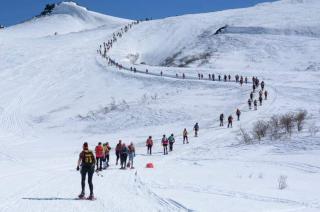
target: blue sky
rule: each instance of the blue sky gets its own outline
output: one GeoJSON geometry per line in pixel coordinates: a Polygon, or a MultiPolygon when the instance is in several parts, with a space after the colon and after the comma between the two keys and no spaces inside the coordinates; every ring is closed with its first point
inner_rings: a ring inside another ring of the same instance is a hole
{"type": "MultiPolygon", "coordinates": [[[[215,11],[219,10],[251,6],[261,2],[269,2],[275,0],[74,0],[79,4],[88,8],[91,10],[114,16],[132,19],[139,19],[147,17],[160,18],[191,13],[195,13],[215,11]]],[[[45,5],[45,4],[59,2],[56,0],[1,0],[0,11],[0,24],[8,26],[21,22],[33,17],[41,12],[45,5]]]]}

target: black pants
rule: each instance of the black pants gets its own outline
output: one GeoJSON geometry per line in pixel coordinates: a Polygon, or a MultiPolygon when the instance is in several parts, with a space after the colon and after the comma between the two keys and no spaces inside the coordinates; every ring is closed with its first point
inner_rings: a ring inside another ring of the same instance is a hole
{"type": "Polygon", "coordinates": [[[167,145],[163,145],[164,153],[164,155],[168,154],[168,150],[167,145]]]}
{"type": "Polygon", "coordinates": [[[195,137],[199,136],[198,135],[198,130],[195,130],[195,137]]]}
{"type": "Polygon", "coordinates": [[[228,129],[230,125],[232,129],[232,122],[228,122],[228,129]]]}
{"type": "Polygon", "coordinates": [[[185,140],[188,144],[188,136],[183,136],[183,144],[185,144],[185,140]]]}
{"type": "Polygon", "coordinates": [[[105,156],[106,165],[108,168],[109,164],[109,157],[110,159],[109,154],[108,154],[106,155],[105,156]]]}
{"type": "Polygon", "coordinates": [[[223,126],[223,120],[220,120],[220,126],[223,126]]]}
{"type": "Polygon", "coordinates": [[[102,168],[102,166],[103,158],[98,158],[97,156],[96,161],[97,170],[101,170],[102,168]]]}
{"type": "Polygon", "coordinates": [[[121,168],[126,168],[127,156],[127,154],[121,154],[121,159],[120,157],[121,164],[121,168]]]}
{"type": "Polygon", "coordinates": [[[173,146],[174,142],[169,142],[169,151],[173,151],[173,146]]]}
{"type": "Polygon", "coordinates": [[[147,153],[151,155],[152,153],[152,145],[147,145],[147,153]]]}
{"type": "Polygon", "coordinates": [[[240,121],[240,115],[237,115],[237,120],[240,121]]]}
{"type": "Polygon", "coordinates": [[[91,196],[92,194],[93,196],[93,185],[92,180],[94,172],[94,165],[92,166],[83,166],[81,169],[81,181],[82,193],[85,193],[85,184],[86,176],[88,173],[88,182],[91,196]]]}
{"type": "Polygon", "coordinates": [[[116,164],[117,166],[120,156],[120,152],[116,151],[116,164]]]}

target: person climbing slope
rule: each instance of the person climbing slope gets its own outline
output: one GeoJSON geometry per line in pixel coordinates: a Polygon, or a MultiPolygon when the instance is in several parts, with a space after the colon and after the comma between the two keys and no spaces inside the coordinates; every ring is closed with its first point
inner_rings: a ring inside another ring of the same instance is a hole
{"type": "Polygon", "coordinates": [[[173,145],[175,141],[174,134],[171,134],[168,139],[169,143],[169,151],[173,151],[173,145]]]}
{"type": "Polygon", "coordinates": [[[115,149],[116,159],[116,165],[118,165],[118,162],[120,158],[120,154],[122,146],[122,142],[123,141],[119,140],[118,144],[117,144],[115,149]]]}
{"type": "Polygon", "coordinates": [[[101,142],[100,141],[96,147],[95,146],[96,161],[97,171],[101,171],[102,170],[102,166],[104,155],[103,147],[101,142]]]}
{"type": "Polygon", "coordinates": [[[78,162],[77,165],[77,171],[79,171],[80,169],[81,177],[81,189],[82,189],[80,194],[78,197],[81,199],[85,198],[85,185],[86,175],[88,175],[88,182],[90,191],[90,195],[88,198],[89,200],[93,200],[94,198],[93,189],[93,185],[92,180],[94,172],[96,160],[95,161],[95,157],[93,153],[88,147],[88,143],[86,141],[83,145],[83,149],[79,156],[78,162]]]}
{"type": "Polygon", "coordinates": [[[149,136],[149,137],[146,142],[147,150],[147,154],[150,154],[151,156],[152,152],[152,148],[153,144],[152,136],[149,136]]]}
{"type": "Polygon", "coordinates": [[[195,136],[196,137],[198,137],[199,125],[197,122],[194,126],[195,136]]]}
{"type": "Polygon", "coordinates": [[[184,142],[189,143],[188,138],[188,133],[186,128],[184,128],[183,133],[183,144],[184,144],[186,143],[184,142]]]}
{"type": "Polygon", "coordinates": [[[164,155],[168,154],[168,148],[167,150],[168,142],[169,144],[167,137],[166,139],[166,135],[163,135],[163,137],[161,141],[164,151],[164,155]]]}

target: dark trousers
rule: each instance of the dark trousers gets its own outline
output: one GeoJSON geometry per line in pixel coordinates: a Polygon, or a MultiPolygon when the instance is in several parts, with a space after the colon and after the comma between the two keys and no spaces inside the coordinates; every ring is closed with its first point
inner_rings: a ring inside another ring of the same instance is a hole
{"type": "Polygon", "coordinates": [[[163,145],[164,151],[164,155],[168,154],[168,150],[167,145],[163,145]]]}
{"type": "Polygon", "coordinates": [[[232,129],[232,122],[228,122],[228,127],[227,125],[228,129],[230,125],[232,129]]]}
{"type": "Polygon", "coordinates": [[[174,142],[169,142],[169,151],[173,151],[173,146],[174,142]]]}
{"type": "Polygon", "coordinates": [[[220,120],[220,126],[223,126],[223,120],[220,120]]]}
{"type": "Polygon", "coordinates": [[[121,168],[126,168],[127,156],[127,154],[121,154],[121,159],[120,157],[121,164],[121,168]]]}
{"type": "Polygon", "coordinates": [[[237,115],[237,120],[240,121],[240,115],[237,115]]]}
{"type": "Polygon", "coordinates": [[[151,155],[152,153],[152,145],[148,145],[147,148],[147,153],[151,155]]]}
{"type": "Polygon", "coordinates": [[[105,155],[106,165],[108,168],[109,164],[109,159],[110,157],[108,153],[107,155],[105,155]]]}
{"type": "Polygon", "coordinates": [[[183,144],[185,144],[185,140],[188,144],[189,143],[188,140],[188,136],[183,136],[183,144]]]}
{"type": "Polygon", "coordinates": [[[96,162],[97,170],[101,170],[102,168],[102,164],[103,158],[96,158],[96,162]]]}
{"type": "Polygon", "coordinates": [[[118,151],[116,151],[116,164],[117,166],[120,156],[120,152],[118,151]]]}
{"type": "Polygon", "coordinates": [[[86,176],[88,173],[88,182],[91,196],[93,193],[93,185],[92,180],[94,172],[94,165],[92,166],[83,166],[81,169],[81,181],[82,193],[85,193],[85,184],[86,176]]]}

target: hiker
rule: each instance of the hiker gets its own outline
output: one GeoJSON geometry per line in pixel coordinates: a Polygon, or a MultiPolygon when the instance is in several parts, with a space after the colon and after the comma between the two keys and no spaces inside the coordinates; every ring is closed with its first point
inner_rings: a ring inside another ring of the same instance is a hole
{"type": "Polygon", "coordinates": [[[254,109],[257,110],[257,100],[255,98],[254,103],[254,109]]]}
{"type": "Polygon", "coordinates": [[[219,81],[221,81],[221,75],[219,75],[218,78],[219,81]]]}
{"type": "Polygon", "coordinates": [[[97,171],[101,171],[102,169],[102,164],[104,156],[104,154],[103,147],[101,141],[100,143],[99,141],[98,146],[95,147],[96,161],[97,171]]]}
{"type": "Polygon", "coordinates": [[[260,107],[261,105],[262,107],[262,101],[263,99],[261,95],[259,98],[260,107]]]}
{"type": "Polygon", "coordinates": [[[265,84],[263,80],[261,83],[261,89],[264,90],[264,89],[265,84]]]}
{"type": "Polygon", "coordinates": [[[86,141],[83,145],[83,151],[80,153],[77,165],[77,171],[79,171],[81,166],[81,172],[80,170],[81,176],[81,187],[82,189],[80,194],[78,197],[81,199],[85,197],[85,185],[86,175],[88,175],[88,182],[90,191],[90,195],[88,198],[88,199],[93,200],[94,198],[93,189],[93,185],[92,180],[94,172],[96,160],[95,161],[95,157],[93,153],[88,147],[88,143],[86,141]]]}
{"type": "Polygon", "coordinates": [[[175,141],[174,134],[171,134],[168,139],[169,143],[169,151],[173,151],[173,145],[175,141]]]}
{"type": "Polygon", "coordinates": [[[224,119],[224,115],[225,114],[221,113],[219,118],[220,122],[220,126],[223,126],[224,119]]]}
{"type": "Polygon", "coordinates": [[[251,91],[250,96],[251,102],[253,99],[253,91],[252,93],[251,91]]]}
{"type": "Polygon", "coordinates": [[[215,76],[216,75],[212,74],[212,80],[215,81],[215,76]]]}
{"type": "Polygon", "coordinates": [[[151,156],[152,152],[152,148],[153,144],[152,136],[149,136],[149,137],[146,142],[147,150],[147,154],[150,154],[151,156]]]}
{"type": "Polygon", "coordinates": [[[120,157],[121,168],[119,169],[126,169],[128,152],[128,149],[125,143],[124,142],[121,146],[120,157]]]}
{"type": "Polygon", "coordinates": [[[211,74],[207,75],[209,76],[209,80],[211,80],[211,74]]]}
{"type": "Polygon", "coordinates": [[[228,78],[228,80],[231,81],[231,75],[229,73],[228,78]]]}
{"type": "Polygon", "coordinates": [[[118,165],[118,162],[120,158],[120,154],[122,146],[122,142],[123,141],[119,140],[118,144],[117,144],[115,149],[116,157],[116,165],[118,165]]]}
{"type": "Polygon", "coordinates": [[[184,79],[185,79],[185,75],[184,72],[182,76],[183,78],[184,79]]]}
{"type": "Polygon", "coordinates": [[[131,169],[135,168],[133,166],[133,160],[135,156],[135,148],[132,142],[131,142],[129,146],[128,146],[129,162],[129,166],[127,166],[131,169]]]}
{"type": "Polygon", "coordinates": [[[199,81],[201,77],[200,73],[199,72],[198,75],[199,81]]]}
{"type": "Polygon", "coordinates": [[[252,100],[250,99],[248,99],[248,104],[250,111],[252,107],[252,100]]]}
{"type": "Polygon", "coordinates": [[[245,82],[247,85],[248,81],[248,78],[246,76],[245,78],[245,82]]]}
{"type": "Polygon", "coordinates": [[[196,138],[198,136],[199,126],[197,122],[194,127],[195,135],[196,138]]]}
{"type": "Polygon", "coordinates": [[[107,141],[104,145],[105,159],[105,167],[109,167],[110,152],[111,148],[108,142],[107,141]]]}
{"type": "Polygon", "coordinates": [[[230,125],[232,129],[232,124],[233,118],[231,114],[228,118],[228,126],[227,126],[229,129],[230,125]]]}
{"type": "Polygon", "coordinates": [[[267,99],[268,93],[266,89],[264,93],[265,99],[266,101],[267,99]]]}
{"type": "Polygon", "coordinates": [[[254,83],[252,86],[253,92],[255,92],[256,86],[254,83]]]}
{"type": "Polygon", "coordinates": [[[227,79],[227,75],[224,75],[224,80],[226,83],[227,79]]]}
{"type": "Polygon", "coordinates": [[[168,141],[168,140],[164,134],[163,137],[161,141],[164,151],[164,155],[168,154],[168,150],[167,147],[169,142],[168,141]]]}
{"type": "Polygon", "coordinates": [[[184,142],[189,143],[188,140],[188,133],[186,129],[187,128],[184,128],[183,133],[183,144],[184,144],[186,143],[184,142]]]}
{"type": "Polygon", "coordinates": [[[161,76],[163,76],[163,72],[161,70],[160,75],[161,76]]]}
{"type": "Polygon", "coordinates": [[[237,120],[240,121],[240,119],[241,111],[238,109],[236,110],[237,120]]]}

